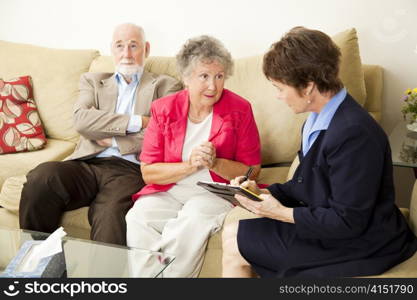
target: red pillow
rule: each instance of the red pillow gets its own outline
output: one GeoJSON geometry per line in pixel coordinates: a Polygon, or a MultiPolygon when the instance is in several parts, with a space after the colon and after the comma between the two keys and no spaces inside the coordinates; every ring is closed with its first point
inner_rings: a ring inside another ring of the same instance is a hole
{"type": "Polygon", "coordinates": [[[0,80],[0,154],[37,150],[43,148],[46,143],[46,139],[33,97],[32,82],[30,76],[24,76],[7,81],[0,80]]]}

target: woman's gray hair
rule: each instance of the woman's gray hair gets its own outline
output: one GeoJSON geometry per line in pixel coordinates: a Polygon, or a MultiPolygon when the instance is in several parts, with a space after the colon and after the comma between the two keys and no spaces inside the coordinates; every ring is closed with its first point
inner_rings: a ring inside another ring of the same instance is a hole
{"type": "Polygon", "coordinates": [[[221,64],[224,68],[226,80],[233,72],[233,61],[230,53],[219,40],[213,37],[204,35],[188,39],[176,56],[176,61],[178,70],[182,77],[188,77],[192,72],[197,62],[211,63],[211,62],[215,61],[221,64]]]}

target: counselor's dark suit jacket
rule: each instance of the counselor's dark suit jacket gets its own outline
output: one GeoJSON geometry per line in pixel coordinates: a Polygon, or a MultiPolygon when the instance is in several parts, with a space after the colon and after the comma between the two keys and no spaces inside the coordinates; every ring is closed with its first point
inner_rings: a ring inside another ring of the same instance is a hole
{"type": "Polygon", "coordinates": [[[390,147],[385,133],[373,118],[348,94],[336,112],[327,130],[321,132],[305,157],[299,152],[300,164],[292,180],[284,184],[274,184],[268,187],[271,193],[285,205],[293,207],[295,224],[285,223],[265,218],[241,221],[238,235],[239,249],[260,275],[284,277],[290,276],[315,277],[322,277],[372,275],[381,273],[411,256],[417,249],[416,239],[399,210],[394,203],[395,198],[393,185],[392,164],[390,147]]]}

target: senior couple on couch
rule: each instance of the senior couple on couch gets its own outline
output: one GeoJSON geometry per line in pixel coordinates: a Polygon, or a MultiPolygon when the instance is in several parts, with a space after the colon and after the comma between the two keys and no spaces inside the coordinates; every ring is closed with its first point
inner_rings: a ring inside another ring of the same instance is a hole
{"type": "Polygon", "coordinates": [[[201,36],[187,40],[177,55],[177,67],[185,87],[174,78],[143,71],[144,62],[151,50],[142,28],[133,24],[123,24],[115,27],[111,47],[116,67],[116,73],[87,73],[81,76],[79,97],[74,107],[74,124],[81,137],[73,154],[63,162],[45,162],[29,172],[21,196],[19,215],[21,228],[49,232],[56,230],[63,212],[89,206],[88,218],[91,225],[91,239],[174,254],[177,258],[164,276],[175,277],[197,277],[202,265],[208,238],[221,228],[225,217],[234,205],[195,185],[199,181],[210,181],[240,185],[258,194],[263,200],[258,202],[236,195],[241,205],[262,218],[242,220],[228,225],[223,231],[223,277],[250,277],[254,274],[263,277],[312,276],[358,276],[379,274],[412,256],[417,248],[417,241],[394,202],[391,154],[387,137],[376,121],[348,94],[339,78],[340,50],[325,33],[296,26],[271,47],[263,59],[263,73],[276,89],[277,98],[283,101],[296,113],[311,112],[302,129],[302,147],[298,154],[300,162],[293,179],[283,184],[273,184],[261,190],[256,183],[261,163],[260,138],[250,103],[240,96],[224,88],[224,82],[234,69],[231,55],[217,39],[209,36],[201,36]],[[255,171],[247,180],[242,177],[250,167],[255,171]]]}

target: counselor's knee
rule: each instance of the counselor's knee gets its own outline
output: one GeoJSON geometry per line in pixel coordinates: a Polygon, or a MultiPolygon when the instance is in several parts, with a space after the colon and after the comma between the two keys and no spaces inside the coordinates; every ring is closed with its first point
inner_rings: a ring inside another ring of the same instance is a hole
{"type": "Polygon", "coordinates": [[[223,251],[229,254],[232,254],[238,250],[236,246],[237,244],[237,235],[239,223],[237,222],[227,224],[223,229],[222,236],[223,251]]]}

